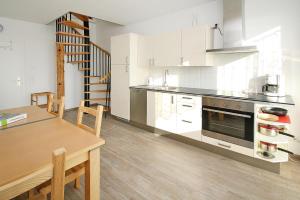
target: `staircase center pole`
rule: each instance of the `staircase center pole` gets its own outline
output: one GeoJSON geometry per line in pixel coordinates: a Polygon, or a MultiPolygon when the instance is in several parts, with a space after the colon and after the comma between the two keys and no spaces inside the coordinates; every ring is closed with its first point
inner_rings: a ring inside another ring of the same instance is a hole
{"type": "MultiPolygon", "coordinates": [[[[89,107],[90,106],[90,102],[86,100],[90,99],[90,93],[86,93],[90,91],[90,86],[88,85],[86,85],[90,83],[90,78],[87,76],[90,76],[90,62],[85,62],[84,65],[85,70],[84,71],[84,92],[85,90],[84,96],[85,102],[85,106],[89,107]]],[[[85,52],[89,52],[89,53],[84,55],[85,59],[83,60],[90,60],[90,40],[89,35],[90,35],[89,30],[90,29],[84,29],[84,36],[89,36],[84,38],[84,43],[89,45],[84,47],[85,51],[85,52]]],[[[89,20],[83,22],[83,23],[85,27],[89,28],[89,20]]]]}

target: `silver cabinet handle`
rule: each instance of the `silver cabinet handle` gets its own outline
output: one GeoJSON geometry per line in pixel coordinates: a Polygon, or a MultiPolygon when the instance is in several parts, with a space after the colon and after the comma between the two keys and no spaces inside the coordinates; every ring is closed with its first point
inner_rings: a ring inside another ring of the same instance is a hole
{"type": "Polygon", "coordinates": [[[172,94],[171,99],[171,104],[175,103],[174,102],[174,96],[172,94]]]}
{"type": "Polygon", "coordinates": [[[205,108],[203,108],[203,110],[208,111],[215,112],[219,113],[226,114],[234,116],[242,117],[247,118],[251,118],[251,116],[249,115],[242,114],[230,112],[220,110],[205,108]]]}
{"type": "Polygon", "coordinates": [[[183,120],[181,121],[187,123],[193,123],[191,121],[183,120]]]}
{"type": "Polygon", "coordinates": [[[230,145],[226,145],[221,143],[217,143],[218,145],[222,147],[229,148],[230,150],[231,146],[230,145]]]}
{"type": "Polygon", "coordinates": [[[190,97],[182,97],[182,99],[193,99],[190,97]]]}
{"type": "Polygon", "coordinates": [[[192,107],[194,106],[186,105],[181,105],[184,107],[192,107]]]}

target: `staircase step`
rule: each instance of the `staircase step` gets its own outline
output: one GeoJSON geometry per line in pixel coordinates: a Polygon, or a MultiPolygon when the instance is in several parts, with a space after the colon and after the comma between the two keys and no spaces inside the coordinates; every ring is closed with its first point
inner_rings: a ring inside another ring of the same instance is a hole
{"type": "Polygon", "coordinates": [[[91,53],[89,52],[69,52],[67,53],[64,54],[68,56],[77,55],[88,55],[91,53]]]}
{"type": "Polygon", "coordinates": [[[103,83],[98,82],[94,83],[84,84],[85,85],[106,85],[108,83],[103,83]]]}
{"type": "Polygon", "coordinates": [[[89,28],[81,25],[77,23],[72,21],[66,20],[67,21],[62,21],[57,23],[62,24],[68,26],[72,28],[75,28],[83,30],[89,30],[89,28]]]}
{"type": "Polygon", "coordinates": [[[89,44],[85,44],[73,43],[68,43],[58,42],[58,44],[66,45],[71,46],[89,46],[89,44]]]}
{"type": "MultiPolygon", "coordinates": [[[[92,99],[87,99],[84,101],[97,102],[101,102],[106,101],[106,98],[94,98],[92,99]]],[[[107,99],[107,101],[110,101],[110,99],[107,99]]]]}
{"type": "Polygon", "coordinates": [[[85,38],[89,38],[89,36],[85,36],[80,34],[71,33],[63,32],[58,32],[55,34],[60,35],[61,35],[73,37],[85,38]]]}
{"type": "Polygon", "coordinates": [[[87,63],[95,61],[93,60],[81,60],[77,61],[69,61],[68,63],[74,64],[83,63],[87,63]]]}
{"type": "Polygon", "coordinates": [[[105,90],[93,90],[91,91],[86,91],[82,93],[106,93],[109,91],[105,90]]]}
{"type": "Polygon", "coordinates": [[[94,104],[89,107],[95,108],[96,110],[97,106],[98,105],[100,105],[104,107],[103,110],[103,112],[109,112],[110,111],[110,107],[99,103],[97,104],[94,104]]]}
{"type": "Polygon", "coordinates": [[[100,76],[82,76],[85,78],[100,78],[100,76]]]}
{"type": "Polygon", "coordinates": [[[79,71],[89,71],[91,69],[89,68],[80,68],[79,71]]]}
{"type": "Polygon", "coordinates": [[[81,14],[80,14],[72,12],[70,13],[82,21],[86,21],[84,22],[90,21],[88,20],[92,18],[81,14]]]}

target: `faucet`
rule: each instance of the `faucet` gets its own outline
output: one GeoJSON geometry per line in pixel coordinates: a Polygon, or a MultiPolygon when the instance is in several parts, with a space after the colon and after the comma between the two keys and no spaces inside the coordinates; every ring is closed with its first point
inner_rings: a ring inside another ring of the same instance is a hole
{"type": "Polygon", "coordinates": [[[168,86],[167,79],[168,74],[169,76],[169,72],[167,68],[164,72],[164,79],[163,86],[166,87],[168,86]]]}

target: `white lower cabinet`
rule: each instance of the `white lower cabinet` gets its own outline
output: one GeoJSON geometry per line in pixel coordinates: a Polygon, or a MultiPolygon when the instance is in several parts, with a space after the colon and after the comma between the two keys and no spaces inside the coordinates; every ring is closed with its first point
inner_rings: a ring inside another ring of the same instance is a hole
{"type": "Polygon", "coordinates": [[[201,109],[202,105],[201,101],[201,97],[188,96],[184,95],[179,95],[168,93],[157,92],[147,91],[147,125],[163,130],[201,141],[201,109]]]}
{"type": "Polygon", "coordinates": [[[174,133],[176,132],[176,94],[165,93],[148,91],[147,94],[147,125],[166,131],[174,133]]]}
{"type": "Polygon", "coordinates": [[[177,95],[177,129],[176,133],[183,136],[191,138],[196,140],[201,141],[202,118],[202,98],[200,97],[185,95],[177,95]]]}
{"type": "Polygon", "coordinates": [[[214,138],[208,137],[203,135],[202,137],[202,141],[209,144],[216,146],[233,151],[239,153],[253,157],[253,153],[254,153],[253,149],[248,148],[234,144],[220,140],[214,138]]]}

